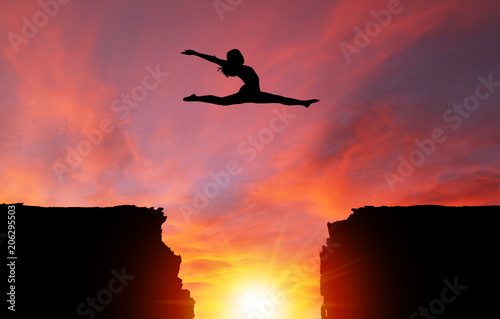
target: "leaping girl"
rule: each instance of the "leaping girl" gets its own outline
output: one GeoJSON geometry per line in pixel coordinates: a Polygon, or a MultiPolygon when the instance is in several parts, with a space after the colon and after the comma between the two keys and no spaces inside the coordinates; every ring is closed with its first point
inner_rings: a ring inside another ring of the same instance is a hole
{"type": "Polygon", "coordinates": [[[187,55],[195,55],[206,60],[214,63],[220,66],[219,70],[227,77],[232,76],[237,76],[245,83],[237,93],[228,96],[222,97],[211,95],[198,96],[193,94],[184,98],[183,101],[196,101],[226,106],[230,105],[246,103],[279,103],[285,105],[301,105],[307,108],[313,103],[318,102],[318,99],[300,100],[260,91],[259,78],[254,69],[249,66],[244,65],[244,57],[238,49],[234,49],[227,52],[227,60],[220,59],[214,56],[210,56],[205,54],[199,53],[193,50],[186,50],[180,53],[187,55]]]}

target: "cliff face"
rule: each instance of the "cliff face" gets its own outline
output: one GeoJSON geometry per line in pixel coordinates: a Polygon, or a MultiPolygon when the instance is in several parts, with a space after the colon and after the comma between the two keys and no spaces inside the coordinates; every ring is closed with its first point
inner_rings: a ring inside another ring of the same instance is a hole
{"type": "Polygon", "coordinates": [[[495,312],[495,300],[498,265],[497,256],[498,232],[495,227],[500,207],[466,207],[414,206],[410,207],[366,207],[353,210],[353,214],[346,220],[328,223],[329,237],[321,255],[321,295],[325,298],[321,317],[330,319],[411,318],[479,318],[495,312]]]}
{"type": "MultiPolygon", "coordinates": [[[[22,318],[34,313],[53,318],[159,318],[192,319],[194,315],[194,302],[188,290],[182,289],[182,281],[178,276],[181,258],[161,241],[161,226],[166,219],[163,215],[162,209],[140,208],[133,206],[122,206],[107,208],[42,208],[15,204],[15,280],[14,284],[15,298],[15,312],[9,311],[11,315],[22,318]]],[[[8,205],[0,205],[3,217],[8,211],[8,205]]],[[[2,251],[7,243],[2,238],[2,251]]],[[[6,303],[4,309],[11,305],[6,303]]]]}

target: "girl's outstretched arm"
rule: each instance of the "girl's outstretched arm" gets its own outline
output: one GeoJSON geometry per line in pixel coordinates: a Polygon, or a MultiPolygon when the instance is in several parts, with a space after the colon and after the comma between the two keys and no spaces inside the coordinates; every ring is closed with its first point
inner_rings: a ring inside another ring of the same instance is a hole
{"type": "Polygon", "coordinates": [[[193,50],[186,50],[182,52],[181,53],[181,54],[190,55],[195,55],[206,60],[219,65],[221,66],[227,61],[218,58],[214,56],[207,55],[202,53],[199,53],[193,50]]]}

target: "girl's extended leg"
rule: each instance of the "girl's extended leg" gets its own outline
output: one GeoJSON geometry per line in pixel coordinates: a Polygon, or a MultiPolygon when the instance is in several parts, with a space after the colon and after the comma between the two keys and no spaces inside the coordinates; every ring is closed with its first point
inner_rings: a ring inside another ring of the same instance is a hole
{"type": "Polygon", "coordinates": [[[223,97],[220,97],[212,95],[197,96],[194,94],[183,99],[185,101],[195,101],[208,103],[225,106],[244,103],[249,102],[247,98],[246,100],[241,94],[236,93],[236,94],[231,95],[223,97]]]}
{"type": "Polygon", "coordinates": [[[285,105],[301,105],[307,107],[308,107],[313,103],[320,101],[316,99],[306,100],[300,100],[296,99],[273,94],[265,92],[259,92],[252,101],[252,102],[257,103],[279,103],[285,105]]]}

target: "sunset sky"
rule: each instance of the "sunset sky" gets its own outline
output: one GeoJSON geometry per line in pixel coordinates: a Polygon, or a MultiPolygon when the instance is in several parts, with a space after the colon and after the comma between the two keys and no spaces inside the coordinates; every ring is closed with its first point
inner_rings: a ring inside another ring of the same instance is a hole
{"type": "Polygon", "coordinates": [[[183,258],[180,275],[196,302],[196,319],[244,319],[255,318],[300,319],[319,318],[322,299],[319,293],[319,252],[327,234],[327,223],[348,217],[351,208],[363,206],[434,204],[449,205],[500,205],[500,3],[494,0],[430,1],[347,1],[179,0],[119,1],[1,1],[0,84],[0,202],[45,206],[112,206],[126,204],[163,208],[168,218],[163,227],[164,242],[183,258]],[[259,75],[262,91],[303,99],[320,99],[310,107],[247,104],[225,107],[181,100],[189,94],[229,95],[237,91],[243,82],[217,72],[217,66],[194,56],[180,55],[187,48],[222,58],[232,48],[238,48],[259,75]]]}

